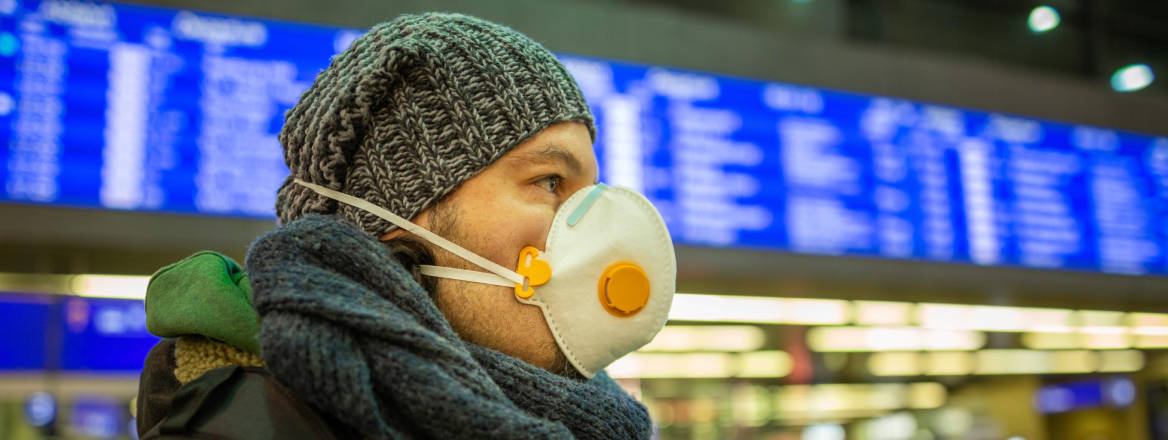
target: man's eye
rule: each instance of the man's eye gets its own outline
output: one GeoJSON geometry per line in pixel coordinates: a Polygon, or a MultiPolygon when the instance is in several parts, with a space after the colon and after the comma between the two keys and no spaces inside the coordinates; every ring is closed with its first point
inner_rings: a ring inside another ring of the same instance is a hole
{"type": "Polygon", "coordinates": [[[561,182],[562,178],[560,176],[556,176],[547,176],[540,179],[537,183],[540,187],[550,192],[555,192],[561,182]]]}

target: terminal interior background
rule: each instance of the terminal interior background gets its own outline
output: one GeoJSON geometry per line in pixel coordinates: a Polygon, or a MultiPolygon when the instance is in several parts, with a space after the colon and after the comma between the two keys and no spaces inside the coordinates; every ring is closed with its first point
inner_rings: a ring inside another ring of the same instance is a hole
{"type": "Polygon", "coordinates": [[[752,0],[401,1],[349,0],[166,0],[126,3],[0,0],[0,113],[4,167],[0,210],[0,438],[133,438],[132,404],[142,358],[156,339],[145,332],[142,296],[150,273],[201,249],[217,250],[241,262],[251,240],[276,225],[270,211],[282,164],[275,138],[283,113],[334,53],[364,28],[406,12],[441,10],[473,14],[517,28],[562,56],[596,111],[602,179],[638,188],[658,204],[677,242],[679,292],[668,325],[650,345],[611,366],[608,372],[649,407],[660,439],[1168,439],[1168,94],[1168,37],[1168,3],[1132,0],[752,0]]]}

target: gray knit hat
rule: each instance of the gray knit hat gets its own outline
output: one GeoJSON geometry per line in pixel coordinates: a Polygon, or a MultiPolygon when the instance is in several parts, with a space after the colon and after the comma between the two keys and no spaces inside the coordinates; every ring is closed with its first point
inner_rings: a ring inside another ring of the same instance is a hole
{"type": "Polygon", "coordinates": [[[556,122],[577,121],[586,124],[595,141],[594,119],[575,81],[553,54],[539,44],[513,29],[464,14],[431,13],[403,16],[375,26],[334,59],[286,116],[286,122],[279,136],[291,174],[278,191],[276,209],[281,224],[311,213],[337,213],[375,235],[397,228],[386,221],[358,209],[327,199],[291,181],[298,178],[367,200],[406,218],[412,218],[525,140],[556,122]]]}

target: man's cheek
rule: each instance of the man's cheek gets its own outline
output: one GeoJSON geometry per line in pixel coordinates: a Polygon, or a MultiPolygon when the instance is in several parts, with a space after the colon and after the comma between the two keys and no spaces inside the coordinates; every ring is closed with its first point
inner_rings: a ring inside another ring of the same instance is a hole
{"type": "Polygon", "coordinates": [[[554,212],[546,209],[528,209],[526,210],[517,210],[504,216],[497,225],[499,236],[508,237],[508,241],[514,244],[516,253],[525,246],[534,246],[540,249],[544,249],[547,235],[554,217],[554,212]]]}
{"type": "Polygon", "coordinates": [[[546,250],[546,241],[552,222],[552,217],[542,218],[537,218],[529,219],[528,228],[525,232],[525,242],[524,246],[530,245],[542,250],[546,250]]]}

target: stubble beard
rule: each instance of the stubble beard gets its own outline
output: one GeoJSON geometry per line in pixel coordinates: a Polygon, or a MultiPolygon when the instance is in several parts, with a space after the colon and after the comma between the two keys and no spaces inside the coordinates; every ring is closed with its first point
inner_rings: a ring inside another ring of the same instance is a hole
{"type": "MultiPolygon", "coordinates": [[[[430,224],[432,232],[465,248],[474,243],[472,238],[459,227],[459,215],[457,207],[447,199],[435,205],[431,212],[430,224]]],[[[457,289],[464,291],[468,289],[481,290],[483,294],[497,294],[493,286],[447,279],[439,278],[433,293],[436,304],[443,304],[442,300],[457,289]]],[[[545,350],[554,350],[555,355],[553,362],[546,370],[559,376],[578,381],[587,380],[570,362],[553,340],[550,347],[544,347],[545,350]]],[[[482,270],[467,261],[429,243],[424,243],[434,255],[441,253],[447,257],[444,265],[467,270],[482,270]]],[[[480,315],[471,310],[471,319],[473,323],[492,332],[497,339],[511,337],[502,330],[492,327],[487,321],[498,317],[480,315]]],[[[468,339],[467,335],[459,334],[463,339],[482,346],[478,341],[468,339]]]]}

